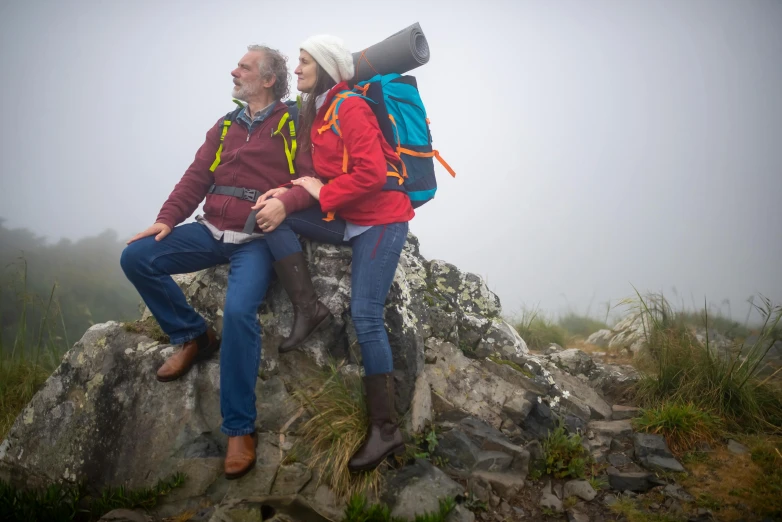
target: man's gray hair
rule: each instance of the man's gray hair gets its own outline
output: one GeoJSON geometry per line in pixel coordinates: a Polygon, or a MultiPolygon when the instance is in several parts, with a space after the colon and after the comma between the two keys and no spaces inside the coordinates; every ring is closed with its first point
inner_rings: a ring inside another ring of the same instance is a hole
{"type": "Polygon", "coordinates": [[[254,44],[247,47],[248,51],[260,51],[264,53],[264,57],[261,61],[260,66],[260,73],[262,78],[266,80],[273,76],[277,79],[272,87],[275,98],[281,100],[287,97],[289,93],[289,85],[290,75],[287,65],[287,57],[277,50],[263,45],[256,45],[254,44]]]}

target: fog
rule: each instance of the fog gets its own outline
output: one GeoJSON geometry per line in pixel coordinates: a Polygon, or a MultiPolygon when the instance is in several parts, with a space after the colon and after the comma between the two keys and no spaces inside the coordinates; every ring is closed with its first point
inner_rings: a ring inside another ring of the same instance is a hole
{"type": "Polygon", "coordinates": [[[353,50],[361,50],[418,20],[430,44],[432,61],[414,71],[431,120],[434,144],[458,174],[455,180],[440,168],[437,199],[420,209],[411,225],[426,257],[442,259],[482,276],[501,298],[506,315],[534,305],[553,314],[569,310],[601,316],[607,304],[639,291],[661,291],[692,309],[707,300],[723,312],[744,318],[747,297],[758,292],[780,302],[782,291],[782,2],[705,0],[640,2],[606,1],[363,2],[167,1],[5,0],[0,4],[1,215],[9,227],[26,228],[51,240],[91,236],[110,228],[127,237],[151,224],[164,200],[189,165],[207,130],[231,108],[231,71],[250,43],[263,43],[287,53],[292,73],[301,41],[312,34],[329,33],[342,37],[353,50]]]}

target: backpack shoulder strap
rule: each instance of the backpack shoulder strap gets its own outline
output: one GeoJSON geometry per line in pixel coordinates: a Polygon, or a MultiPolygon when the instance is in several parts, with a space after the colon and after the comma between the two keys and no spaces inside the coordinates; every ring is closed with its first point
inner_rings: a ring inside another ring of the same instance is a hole
{"type": "Polygon", "coordinates": [[[237,108],[227,114],[224,118],[222,129],[220,136],[219,145],[215,155],[215,159],[210,167],[210,172],[214,172],[219,165],[221,160],[221,152],[222,154],[224,140],[229,128],[236,119],[242,110],[244,110],[244,106],[237,100],[233,100],[238,106],[237,108]]]}
{"type": "Polygon", "coordinates": [[[295,175],[295,167],[294,162],[297,151],[296,124],[298,124],[299,110],[299,101],[297,97],[296,101],[289,100],[284,102],[287,108],[277,125],[276,130],[272,130],[272,137],[278,135],[282,137],[284,144],[286,157],[288,162],[290,175],[295,175]],[[290,144],[282,131],[286,126],[287,123],[288,132],[290,139],[290,144]]]}

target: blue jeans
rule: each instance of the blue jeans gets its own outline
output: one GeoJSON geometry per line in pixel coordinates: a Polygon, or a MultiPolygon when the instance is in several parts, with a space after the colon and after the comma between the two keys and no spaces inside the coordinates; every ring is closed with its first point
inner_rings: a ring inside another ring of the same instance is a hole
{"type": "Polygon", "coordinates": [[[207,328],[205,321],[188,303],[183,293],[169,275],[191,272],[230,262],[227,291],[224,305],[222,340],[220,352],[220,402],[223,421],[221,429],[228,437],[253,433],[256,417],[255,388],[261,353],[261,341],[257,310],[262,302],[273,276],[273,258],[267,243],[261,239],[242,244],[231,244],[215,240],[207,228],[199,223],[190,223],[175,227],[169,235],[159,242],[152,236],[133,242],[125,248],[121,257],[121,266],[164,331],[171,339],[172,344],[180,344],[195,338],[204,333],[207,328]]]}
{"type": "Polygon", "coordinates": [[[265,239],[276,261],[302,250],[296,233],[316,241],[340,245],[349,243],[352,247],[352,278],[351,313],[362,355],[362,359],[366,375],[393,372],[393,357],[384,322],[384,307],[408,232],[408,222],[374,226],[347,242],[343,242],[345,222],[339,219],[329,222],[322,221],[325,216],[317,206],[291,215],[273,232],[265,234],[265,239]]]}

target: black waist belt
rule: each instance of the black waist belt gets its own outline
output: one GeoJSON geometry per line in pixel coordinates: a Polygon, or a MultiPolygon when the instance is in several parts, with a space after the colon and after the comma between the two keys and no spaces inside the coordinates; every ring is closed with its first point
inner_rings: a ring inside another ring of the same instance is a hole
{"type": "MultiPolygon", "coordinates": [[[[208,191],[208,194],[213,194],[230,196],[255,203],[263,193],[258,190],[239,187],[223,186],[211,185],[208,191]]],[[[249,234],[253,233],[256,225],[256,211],[251,211],[246,221],[243,232],[249,234]]]]}
{"type": "Polygon", "coordinates": [[[244,200],[254,202],[264,193],[258,190],[239,187],[223,186],[211,185],[207,194],[213,194],[231,196],[244,200]]]}

